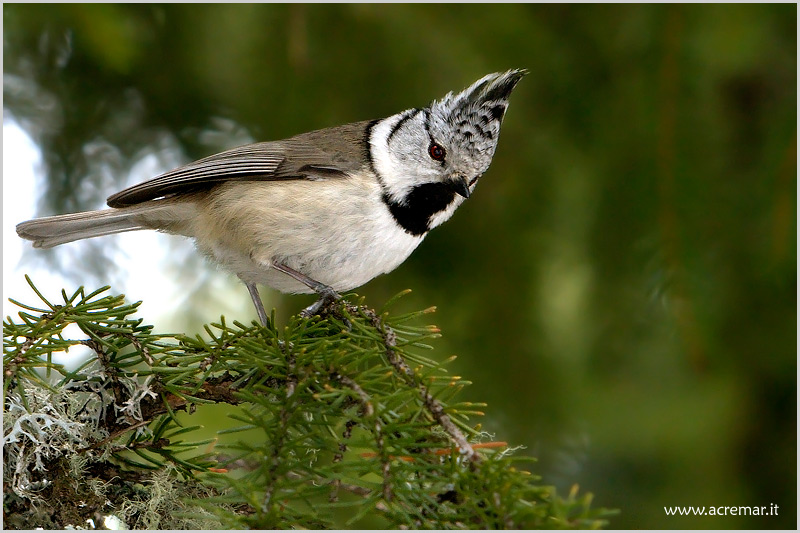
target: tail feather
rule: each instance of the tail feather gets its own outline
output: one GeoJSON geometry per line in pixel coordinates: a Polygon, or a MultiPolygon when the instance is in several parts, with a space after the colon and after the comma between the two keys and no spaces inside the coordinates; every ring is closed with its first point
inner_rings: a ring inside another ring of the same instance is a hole
{"type": "Polygon", "coordinates": [[[143,205],[121,209],[109,209],[54,216],[30,220],[17,225],[16,229],[18,236],[33,241],[34,248],[49,248],[62,244],[82,239],[150,228],[142,224],[144,215],[151,214],[155,211],[163,208],[150,205],[143,205]]]}

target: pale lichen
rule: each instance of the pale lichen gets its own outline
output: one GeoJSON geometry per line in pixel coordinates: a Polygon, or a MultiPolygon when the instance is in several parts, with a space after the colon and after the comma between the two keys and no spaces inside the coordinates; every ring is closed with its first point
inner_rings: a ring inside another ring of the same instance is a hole
{"type": "Polygon", "coordinates": [[[106,433],[95,423],[86,423],[83,416],[85,410],[65,389],[52,389],[41,387],[28,387],[23,398],[17,391],[7,394],[3,420],[4,482],[18,495],[36,500],[36,493],[50,484],[48,468],[52,461],[62,457],[76,455],[79,450],[104,437],[106,433]]]}

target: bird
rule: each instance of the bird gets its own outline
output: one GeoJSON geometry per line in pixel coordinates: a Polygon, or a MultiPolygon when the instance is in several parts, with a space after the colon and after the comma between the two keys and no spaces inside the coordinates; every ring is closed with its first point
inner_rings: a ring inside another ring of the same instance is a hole
{"type": "Polygon", "coordinates": [[[313,317],[327,304],[340,298],[340,292],[348,291],[400,266],[420,244],[429,231],[447,221],[471,194],[492,161],[511,92],[528,71],[521,68],[487,74],[459,92],[451,92],[423,107],[409,109],[382,119],[368,120],[312,131],[281,140],[249,144],[200,159],[111,195],[107,200],[108,209],[44,217],[18,223],[16,233],[37,248],[49,248],[78,240],[137,230],[151,229],[194,239],[197,250],[236,275],[247,287],[262,326],[269,322],[256,285],[266,285],[285,293],[316,293],[320,298],[301,313],[313,317]]]}

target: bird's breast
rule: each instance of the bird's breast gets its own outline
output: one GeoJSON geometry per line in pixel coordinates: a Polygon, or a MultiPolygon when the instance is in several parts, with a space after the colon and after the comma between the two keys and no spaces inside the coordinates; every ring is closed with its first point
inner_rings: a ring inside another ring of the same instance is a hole
{"type": "Polygon", "coordinates": [[[340,291],[346,291],[362,285],[379,275],[393,270],[403,262],[423,240],[424,234],[410,234],[397,221],[381,197],[380,187],[368,174],[311,182],[299,180],[271,182],[229,183],[213,191],[204,201],[194,226],[195,239],[200,249],[247,281],[269,285],[284,292],[310,292],[305,286],[265,265],[269,261],[277,261],[340,291]]]}

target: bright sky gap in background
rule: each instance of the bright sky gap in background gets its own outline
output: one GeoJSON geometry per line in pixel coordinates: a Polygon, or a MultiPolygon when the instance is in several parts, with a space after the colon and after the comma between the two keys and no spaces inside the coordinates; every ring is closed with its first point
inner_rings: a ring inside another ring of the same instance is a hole
{"type": "MultiPolygon", "coordinates": [[[[19,307],[9,302],[7,298],[13,298],[26,304],[37,306],[39,299],[23,278],[28,274],[42,294],[53,303],[62,303],[61,290],[66,290],[71,295],[78,287],[75,281],[35,260],[30,242],[22,240],[16,235],[15,228],[18,223],[40,215],[35,209],[45,182],[40,150],[32,138],[11,118],[6,116],[3,123],[3,315],[18,320],[19,307]]],[[[209,276],[177,279],[174,269],[164,272],[165,266],[181,262],[181,257],[196,253],[188,240],[151,231],[135,231],[99,239],[117,239],[117,250],[112,258],[119,272],[119,284],[113,282],[110,294],[124,293],[128,302],[143,301],[136,315],[143,318],[147,324],[155,324],[158,331],[172,331],[181,323],[169,317],[180,312],[180,305],[189,305],[188,294],[197,288],[197,282],[204,283],[204,290],[213,291],[224,290],[234,284],[225,273],[217,271],[210,263],[203,266],[209,276]],[[147,253],[130,253],[139,250],[147,253]]],[[[224,307],[210,311],[210,317],[217,317],[222,314],[240,317],[244,321],[250,318],[249,299],[243,288],[240,296],[218,299],[224,307]]],[[[133,184],[153,177],[169,169],[160,167],[156,156],[146,156],[133,167],[128,183],[133,184]]],[[[87,290],[98,289],[101,285],[86,285],[87,290]]],[[[81,246],[81,243],[68,243],[61,247],[81,246]]],[[[68,268],[81,268],[78,263],[68,268]]],[[[108,195],[116,191],[108,190],[108,195]]]]}

